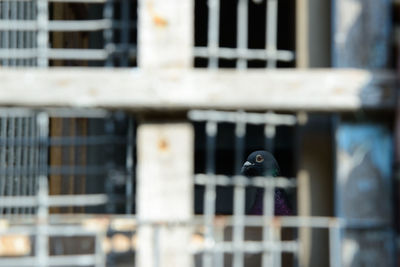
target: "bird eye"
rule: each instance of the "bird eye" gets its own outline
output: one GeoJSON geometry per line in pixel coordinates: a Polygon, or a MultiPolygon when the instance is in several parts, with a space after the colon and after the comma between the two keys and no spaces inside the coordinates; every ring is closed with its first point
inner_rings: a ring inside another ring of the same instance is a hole
{"type": "Polygon", "coordinates": [[[263,156],[261,155],[257,155],[256,158],[256,162],[259,163],[263,162],[264,160],[263,156]]]}

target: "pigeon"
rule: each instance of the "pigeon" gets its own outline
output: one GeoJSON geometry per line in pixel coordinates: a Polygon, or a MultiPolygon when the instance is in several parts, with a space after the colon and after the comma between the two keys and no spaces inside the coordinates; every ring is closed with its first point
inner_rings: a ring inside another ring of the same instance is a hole
{"type": "MultiPolygon", "coordinates": [[[[250,178],[257,176],[266,176],[275,177],[280,174],[280,170],[278,164],[272,153],[262,150],[252,152],[248,157],[247,160],[243,165],[241,170],[241,174],[250,178]]],[[[264,189],[260,188],[246,190],[246,213],[253,215],[263,215],[263,195],[264,189]]],[[[286,192],[281,188],[275,188],[275,194],[274,196],[275,200],[274,213],[279,216],[286,215],[291,215],[292,213],[286,192]]]]}

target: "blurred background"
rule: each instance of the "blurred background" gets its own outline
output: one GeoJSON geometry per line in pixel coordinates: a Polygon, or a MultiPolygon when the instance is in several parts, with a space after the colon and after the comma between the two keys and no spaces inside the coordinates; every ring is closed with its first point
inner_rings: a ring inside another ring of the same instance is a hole
{"type": "Polygon", "coordinates": [[[0,0],[0,266],[138,266],[194,266],[198,267],[247,266],[399,266],[399,221],[400,107],[398,102],[400,1],[396,0],[20,0],[0,0]],[[279,177],[241,177],[241,166],[252,151],[265,149],[274,155],[280,167],[279,177]],[[291,211],[290,216],[274,216],[274,193],[276,188],[284,189],[291,211]],[[264,207],[261,215],[250,214],[244,205],[254,192],[260,192],[264,207]]]}

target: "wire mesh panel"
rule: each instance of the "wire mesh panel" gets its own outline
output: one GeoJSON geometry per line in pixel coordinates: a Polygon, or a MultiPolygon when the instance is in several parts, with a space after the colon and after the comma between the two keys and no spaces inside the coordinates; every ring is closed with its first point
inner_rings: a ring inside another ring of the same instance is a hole
{"type": "MultiPolygon", "coordinates": [[[[246,131],[252,125],[260,125],[263,129],[264,143],[259,147],[273,152],[276,139],[276,130],[285,125],[291,127],[302,124],[306,121],[304,114],[296,116],[271,113],[259,113],[204,111],[195,110],[189,112],[189,117],[192,121],[205,123],[205,174],[195,174],[194,184],[198,186],[203,186],[204,190],[199,191],[202,195],[199,199],[195,199],[195,209],[198,204],[202,207],[198,213],[204,213],[200,218],[203,222],[197,222],[195,233],[201,244],[194,249],[196,266],[292,266],[303,257],[307,257],[302,249],[304,239],[295,231],[307,228],[320,229],[327,232],[329,244],[319,244],[329,250],[329,266],[342,266],[342,253],[348,253],[345,248],[341,247],[341,237],[344,232],[349,230],[356,231],[366,236],[378,229],[381,231],[390,228],[390,221],[383,219],[368,218],[358,219],[351,219],[324,217],[305,217],[297,216],[292,204],[289,210],[282,210],[282,201],[289,200],[281,193],[283,188],[285,193],[291,187],[304,187],[298,192],[303,192],[308,180],[307,175],[300,173],[296,179],[281,177],[275,173],[261,173],[256,170],[252,174],[243,170],[255,163],[251,160],[263,162],[266,154],[261,151],[256,151],[254,158],[250,155],[246,162],[243,158],[246,145],[246,131]],[[223,124],[234,124],[234,159],[231,164],[234,168],[233,175],[217,174],[217,167],[218,141],[228,138],[217,139],[218,135],[225,135],[223,124]],[[292,260],[288,261],[284,254],[293,255],[292,260]],[[294,231],[288,236],[287,229],[294,231]]],[[[353,254],[361,253],[359,248],[353,247],[353,254]]]]}
{"type": "Polygon", "coordinates": [[[46,67],[50,65],[63,66],[102,66],[128,66],[136,64],[136,2],[128,0],[115,1],[111,0],[97,0],[93,1],[87,0],[78,1],[70,0],[55,1],[49,0],[34,0],[10,1],[2,0],[0,4],[0,31],[1,36],[0,55],[2,66],[29,66],[36,65],[42,67],[46,67]]]}
{"type": "Polygon", "coordinates": [[[276,188],[292,187],[296,182],[282,177],[272,179],[272,174],[257,173],[250,179],[246,177],[242,170],[245,146],[246,124],[255,124],[264,126],[264,134],[265,140],[264,147],[271,151],[273,150],[273,140],[275,136],[275,128],[279,125],[294,125],[298,122],[294,115],[280,115],[272,113],[262,114],[238,112],[190,111],[189,118],[195,121],[205,121],[206,139],[206,174],[199,174],[195,176],[195,184],[204,186],[204,235],[205,249],[202,255],[202,266],[229,266],[224,264],[225,254],[231,255],[232,266],[238,267],[250,264],[245,258],[245,254],[262,254],[262,266],[281,266],[281,252],[298,253],[298,241],[282,241],[280,235],[280,228],[261,224],[260,233],[263,237],[259,242],[245,240],[245,230],[247,226],[247,216],[254,214],[254,205],[261,205],[262,215],[260,222],[266,222],[272,218],[276,212],[276,188]],[[215,175],[215,169],[216,137],[218,133],[218,125],[222,123],[231,123],[235,125],[235,137],[234,176],[215,175]],[[226,190],[220,187],[233,187],[232,229],[230,238],[224,237],[227,229],[217,222],[216,215],[222,211],[218,211],[218,195],[228,194],[226,190]],[[254,200],[261,203],[255,204],[254,200]]]}
{"type": "MultiPolygon", "coordinates": [[[[1,167],[0,190],[0,196],[34,196],[37,192],[37,180],[40,166],[46,163],[40,161],[40,153],[43,152],[40,148],[39,143],[39,135],[35,113],[29,111],[17,110],[2,110],[1,114],[0,123],[1,131],[0,129],[1,146],[0,155],[1,167]]],[[[29,214],[34,213],[34,207],[0,207],[0,213],[8,217],[12,214],[29,214]]]]}
{"type": "MultiPolygon", "coordinates": [[[[202,24],[207,23],[207,30],[204,39],[200,37],[196,38],[198,44],[194,50],[194,57],[208,59],[207,68],[216,68],[221,64],[221,60],[233,60],[237,69],[247,69],[249,61],[258,61],[263,63],[266,68],[276,68],[278,62],[292,62],[294,59],[294,51],[281,48],[278,50],[278,0],[253,1],[245,0],[232,1],[216,0],[207,1],[207,10],[202,12],[202,6],[205,1],[196,0],[197,9],[196,18],[197,26],[196,31],[200,33],[202,24]],[[202,16],[207,17],[207,22],[201,19],[202,16]],[[263,37],[265,40],[258,40],[263,37]],[[236,26],[231,24],[236,22],[236,26]]],[[[283,31],[279,33],[290,36],[290,31],[286,32],[283,31]]],[[[286,9],[284,13],[289,14],[286,9]]],[[[293,19],[286,19],[285,20],[290,21],[293,19]]],[[[202,34],[197,33],[198,37],[202,34]]]]}
{"type": "Polygon", "coordinates": [[[88,213],[125,213],[129,215],[135,212],[134,191],[134,174],[135,126],[133,118],[121,112],[110,112],[103,110],[54,109],[42,110],[18,109],[2,109],[0,124],[1,162],[0,185],[0,266],[120,266],[134,261],[136,222],[133,216],[117,219],[101,216],[89,216],[88,213]],[[80,217],[71,213],[80,213],[80,217]]]}
{"type": "Polygon", "coordinates": [[[37,32],[30,29],[32,27],[31,22],[37,19],[37,1],[0,1],[0,34],[1,38],[0,45],[1,66],[14,66],[18,65],[33,66],[37,64],[36,57],[34,52],[37,47],[37,32]],[[22,26],[27,30],[19,30],[17,26],[22,26]]]}
{"type": "MultiPolygon", "coordinates": [[[[18,109],[4,109],[1,113],[1,165],[0,196],[36,196],[40,175],[48,177],[49,195],[77,195],[82,196],[101,193],[108,195],[109,200],[103,208],[85,208],[83,203],[80,208],[72,206],[55,207],[51,209],[52,213],[100,212],[119,213],[126,213],[131,214],[134,210],[134,138],[134,121],[123,113],[111,113],[101,110],[86,110],[81,112],[68,110],[53,110],[41,111],[18,109]]],[[[35,205],[19,206],[4,206],[0,204],[1,213],[8,216],[20,214],[31,214],[35,205]]]]}

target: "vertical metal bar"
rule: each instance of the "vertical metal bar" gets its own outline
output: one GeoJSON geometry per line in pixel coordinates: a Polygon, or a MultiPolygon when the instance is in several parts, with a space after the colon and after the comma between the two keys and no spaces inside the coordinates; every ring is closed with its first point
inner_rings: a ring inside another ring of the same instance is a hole
{"type": "MultiPolygon", "coordinates": [[[[36,175],[34,167],[35,147],[35,140],[36,136],[35,131],[35,121],[31,116],[28,120],[29,128],[29,143],[28,152],[29,150],[28,159],[28,190],[27,194],[30,196],[34,195],[34,178],[36,175]]],[[[27,207],[26,208],[26,213],[32,213],[33,208],[27,207]]]]}
{"type": "MultiPolygon", "coordinates": [[[[16,118],[16,139],[17,141],[15,147],[16,152],[15,167],[15,173],[14,171],[15,176],[14,180],[15,184],[15,196],[20,196],[22,192],[21,169],[22,166],[21,163],[22,150],[21,152],[22,146],[22,142],[21,144],[22,136],[22,118],[16,118]]],[[[18,214],[20,209],[17,206],[15,209],[15,214],[18,214]]]]}
{"type": "Polygon", "coordinates": [[[340,234],[341,230],[338,226],[334,225],[330,225],[329,230],[329,249],[330,257],[329,261],[330,263],[330,267],[341,267],[341,245],[340,243],[341,239],[340,234]]]}
{"type": "Polygon", "coordinates": [[[219,24],[220,4],[220,0],[208,0],[208,14],[209,12],[208,21],[208,43],[207,45],[209,52],[208,68],[218,68],[218,58],[219,36],[219,24]]]}
{"type": "MultiPolygon", "coordinates": [[[[37,194],[38,182],[38,178],[40,170],[40,141],[38,125],[36,119],[32,118],[33,146],[33,151],[32,149],[33,156],[32,160],[33,159],[32,163],[33,171],[31,186],[31,195],[35,195],[37,194]]],[[[36,213],[36,208],[32,207],[31,209],[32,213],[36,213]]]]}
{"type": "MultiPolygon", "coordinates": [[[[24,45],[24,36],[26,32],[26,31],[19,30],[18,33],[17,47],[18,49],[22,49],[24,45]]],[[[21,1],[23,2],[18,2],[18,20],[24,20],[24,15],[25,1],[21,1]]],[[[21,59],[17,60],[17,65],[20,66],[24,65],[25,59],[21,59]]]]}
{"type": "MultiPolygon", "coordinates": [[[[271,218],[274,214],[274,188],[266,185],[264,188],[263,203],[263,216],[265,220],[270,220],[271,218]]],[[[273,253],[270,251],[264,250],[263,254],[262,255],[262,266],[265,267],[274,266],[274,260],[273,253]]],[[[273,231],[273,230],[272,226],[268,225],[269,226],[263,226],[263,240],[264,244],[265,244],[272,241],[273,231]]]]}
{"type": "MultiPolygon", "coordinates": [[[[113,35],[113,28],[111,27],[106,29],[103,32],[104,43],[105,49],[108,54],[105,64],[106,67],[112,67],[114,64],[113,56],[114,52],[113,35]]],[[[113,0],[107,0],[104,6],[103,14],[103,18],[106,19],[112,20],[114,11],[113,4],[113,0]]]]}
{"type": "MultiPolygon", "coordinates": [[[[275,197],[274,199],[275,188],[269,185],[268,181],[267,179],[264,188],[263,201],[263,216],[265,220],[271,219],[274,215],[275,197]]],[[[274,125],[264,124],[264,131],[265,147],[269,152],[273,153],[274,147],[274,139],[276,130],[274,125]]],[[[276,266],[274,264],[276,261],[275,253],[271,253],[273,252],[264,250],[262,257],[262,267],[272,266],[276,266]]],[[[274,241],[273,237],[274,235],[274,229],[269,225],[267,226],[263,226],[263,240],[264,244],[274,241]]],[[[279,259],[280,257],[280,251],[279,253],[279,259]]],[[[270,179],[272,178],[265,178],[270,179]]]]}
{"type": "MultiPolygon", "coordinates": [[[[267,10],[266,23],[267,34],[266,35],[266,50],[269,52],[273,52],[274,57],[277,52],[277,27],[278,5],[278,0],[267,0],[267,4],[266,6],[267,10]]],[[[271,58],[272,59],[267,60],[267,67],[270,68],[276,68],[276,63],[277,63],[275,58],[271,58]]]]}
{"type": "Polygon", "coordinates": [[[120,5],[121,9],[121,18],[122,22],[121,33],[121,44],[123,48],[123,53],[121,53],[120,62],[121,66],[125,67],[129,65],[129,49],[130,27],[130,4],[131,0],[123,0],[120,5]]]}
{"type": "Polygon", "coordinates": [[[37,58],[38,62],[37,63],[39,67],[48,67],[49,62],[48,61],[48,5],[48,1],[46,0],[38,0],[37,5],[37,20],[38,24],[37,43],[38,51],[37,58]]]}
{"type": "Polygon", "coordinates": [[[48,114],[42,112],[37,115],[37,121],[39,136],[39,170],[38,179],[39,183],[38,202],[38,219],[36,241],[36,249],[37,267],[48,267],[48,259],[49,255],[47,230],[48,224],[48,216],[49,212],[48,201],[48,193],[47,170],[48,148],[47,144],[49,133],[49,119],[48,114]]]}
{"type": "MultiPolygon", "coordinates": [[[[275,125],[271,125],[265,124],[264,127],[264,135],[265,145],[265,149],[271,153],[275,152],[274,151],[274,139],[276,132],[276,127],[275,125]]],[[[270,114],[272,113],[268,113],[266,115],[270,114]]]]}
{"type": "Polygon", "coordinates": [[[216,185],[214,179],[213,181],[211,176],[215,174],[215,160],[216,138],[218,129],[217,122],[207,121],[206,124],[206,174],[208,175],[209,181],[208,179],[205,186],[204,205],[204,218],[205,234],[206,250],[203,255],[203,267],[211,267],[213,261],[211,252],[209,250],[211,245],[215,242],[214,233],[214,224],[213,222],[215,214],[216,189],[216,185]]]}
{"type": "MultiPolygon", "coordinates": [[[[28,160],[29,156],[29,145],[28,141],[29,135],[29,119],[28,117],[23,119],[23,125],[24,129],[22,139],[23,137],[23,143],[21,143],[22,147],[22,163],[21,165],[25,171],[24,170],[24,174],[21,175],[22,181],[22,191],[21,195],[26,196],[28,195],[28,191],[29,177],[28,173],[32,172],[29,168],[28,160]]],[[[22,207],[20,208],[21,213],[26,213],[26,208],[22,207]]]]}
{"type": "MultiPolygon", "coordinates": [[[[282,265],[282,258],[281,251],[279,250],[277,250],[273,252],[273,266],[276,267],[281,267],[282,265]]],[[[275,227],[273,230],[273,239],[277,244],[281,242],[281,228],[279,227],[275,227]]]]}
{"type": "MultiPolygon", "coordinates": [[[[4,171],[7,167],[6,163],[7,143],[7,118],[2,116],[1,120],[1,124],[0,137],[3,141],[1,145],[0,152],[0,166],[4,171]]],[[[6,193],[5,189],[6,191],[7,174],[5,173],[0,175],[0,197],[4,197],[6,193]]],[[[2,215],[4,211],[4,209],[0,204],[0,215],[2,215]]]]}
{"type": "MultiPolygon", "coordinates": [[[[17,32],[14,30],[10,32],[10,47],[11,49],[15,49],[17,46],[17,32]]],[[[17,1],[11,1],[11,20],[17,20],[17,1]]],[[[10,66],[15,66],[16,64],[16,59],[14,58],[12,58],[9,63],[10,63],[10,66]]]]}
{"type": "MultiPolygon", "coordinates": [[[[15,120],[14,116],[9,118],[8,137],[9,143],[7,151],[7,168],[9,171],[7,175],[8,179],[7,180],[7,193],[5,193],[9,196],[12,196],[14,191],[14,178],[15,168],[14,164],[15,156],[14,152],[15,150],[15,120]]],[[[12,207],[7,207],[6,212],[7,216],[12,214],[12,207]]]]}
{"type": "Polygon", "coordinates": [[[248,35],[248,0],[239,0],[237,8],[238,19],[237,20],[237,43],[238,59],[236,63],[236,68],[239,69],[246,69],[247,67],[247,60],[241,56],[245,51],[247,49],[248,35]]]}
{"type": "MultiPolygon", "coordinates": [[[[37,20],[36,5],[36,1],[38,0],[33,0],[28,2],[29,5],[28,10],[28,18],[32,20],[37,20]]],[[[31,31],[29,32],[28,41],[28,47],[31,48],[37,48],[37,44],[36,42],[37,36],[37,32],[35,31],[31,31]]],[[[29,61],[29,65],[32,66],[36,65],[37,63],[37,59],[33,58],[32,57],[29,61]]]]}
{"type": "Polygon", "coordinates": [[[102,246],[105,236],[104,232],[98,232],[95,237],[95,247],[96,267],[106,267],[106,253],[103,252],[103,248],[102,246]]]}
{"type": "MultiPolygon", "coordinates": [[[[39,179],[38,202],[38,219],[36,236],[35,245],[36,266],[41,267],[48,267],[48,238],[47,234],[48,214],[48,188],[47,177],[43,175],[39,175],[39,179]]],[[[43,155],[40,156],[43,157],[43,155]]]]}
{"type": "MultiPolygon", "coordinates": [[[[233,261],[233,267],[239,267],[244,266],[244,256],[243,247],[244,239],[245,217],[245,185],[240,182],[236,182],[234,186],[234,203],[233,226],[233,244],[234,248],[233,261]]],[[[242,159],[244,148],[244,140],[246,132],[246,125],[244,116],[244,112],[239,112],[236,124],[235,133],[235,174],[240,175],[242,159]]]]}
{"type": "Polygon", "coordinates": [[[126,185],[125,190],[126,198],[125,213],[128,214],[132,214],[134,197],[133,191],[135,189],[133,188],[134,184],[133,181],[134,179],[133,174],[134,176],[133,167],[133,155],[134,145],[133,145],[135,141],[133,119],[131,116],[128,121],[127,143],[126,150],[127,148],[126,155],[126,185]]]}
{"type": "Polygon", "coordinates": [[[154,253],[153,257],[154,259],[153,263],[153,267],[159,267],[160,265],[160,251],[161,253],[160,244],[160,234],[161,232],[160,225],[155,224],[153,227],[154,228],[153,235],[153,239],[154,253]]]}
{"type": "MultiPolygon", "coordinates": [[[[8,30],[4,30],[3,32],[2,30],[2,48],[5,49],[9,48],[9,32],[8,30]]],[[[7,21],[9,20],[9,1],[4,1],[3,4],[2,14],[2,18],[7,21]]],[[[9,60],[7,59],[2,59],[2,66],[8,66],[9,60]]]]}
{"type": "MultiPolygon", "coordinates": [[[[223,225],[219,225],[221,226],[218,226],[215,232],[216,240],[216,242],[223,242],[224,240],[224,230],[225,226],[223,225]]],[[[224,253],[222,252],[218,252],[215,257],[215,267],[223,267],[224,265],[224,253]]]]}

